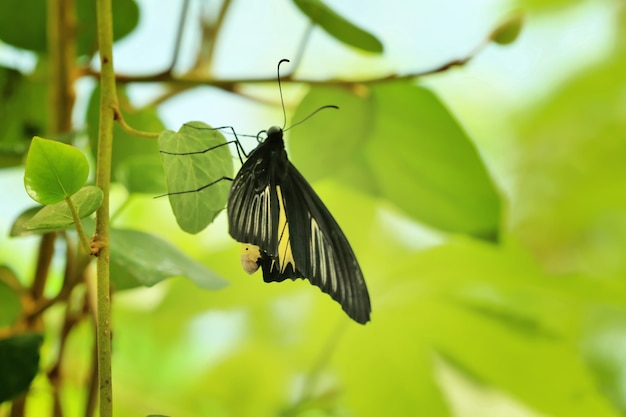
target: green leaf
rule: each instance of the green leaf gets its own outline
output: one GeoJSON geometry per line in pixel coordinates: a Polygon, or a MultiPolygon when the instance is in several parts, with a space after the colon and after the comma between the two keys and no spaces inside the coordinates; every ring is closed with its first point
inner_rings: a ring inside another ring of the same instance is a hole
{"type": "Polygon", "coordinates": [[[378,53],[383,53],[383,45],[376,37],[348,21],[319,0],[294,0],[294,4],[316,24],[336,39],[346,44],[369,52],[378,53]]]}
{"type": "MultiPolygon", "coordinates": [[[[620,310],[623,317],[626,291],[617,288],[608,281],[601,283],[590,278],[555,280],[543,275],[536,264],[522,259],[508,248],[491,248],[485,245],[470,245],[462,242],[431,250],[421,262],[409,268],[420,271],[431,294],[436,294],[430,301],[422,302],[428,310],[429,323],[423,330],[435,348],[464,372],[484,385],[495,387],[508,393],[542,414],[570,416],[615,416],[604,398],[598,394],[591,369],[584,362],[578,349],[581,328],[589,322],[591,313],[607,307],[620,310]],[[549,396],[545,396],[544,386],[556,387],[549,396]],[[537,386],[534,381],[542,380],[547,385],[537,386]]],[[[599,323],[590,322],[595,327],[599,323]]]]}
{"type": "MultiPolygon", "coordinates": [[[[19,48],[44,53],[48,51],[47,38],[47,4],[39,0],[3,0],[0,4],[0,40],[19,48]]],[[[76,22],[75,35],[78,40],[77,55],[90,55],[97,50],[96,3],[89,0],[76,0],[76,22]]],[[[114,40],[118,40],[127,35],[137,26],[139,18],[139,10],[135,0],[112,0],[114,40]]]]}
{"type": "MultiPolygon", "coordinates": [[[[160,167],[161,161],[158,150],[158,144],[156,139],[150,139],[133,135],[122,129],[119,125],[115,123],[114,130],[114,140],[112,156],[112,175],[114,180],[121,182],[132,188],[128,192],[152,192],[156,183],[164,183],[164,175],[162,169],[155,167],[160,167]],[[150,167],[144,176],[144,181],[137,178],[136,168],[141,166],[150,167]]],[[[133,107],[125,93],[125,89],[118,89],[118,96],[125,121],[135,129],[148,132],[160,132],[164,130],[164,126],[159,117],[155,108],[151,107],[146,107],[139,109],[133,107]]],[[[98,148],[99,103],[100,91],[98,86],[92,93],[87,111],[88,131],[92,154],[96,159],[98,148]]],[[[163,193],[164,187],[156,192],[163,193]]]]}
{"type": "Polygon", "coordinates": [[[45,78],[37,75],[26,76],[15,70],[0,66],[0,167],[8,167],[23,164],[23,156],[27,153],[32,137],[43,131],[46,124],[48,109],[46,101],[41,98],[41,90],[46,88],[45,78]]]}
{"type": "Polygon", "coordinates": [[[454,363],[461,364],[460,370],[467,370],[470,376],[477,376],[484,385],[498,388],[512,394],[519,400],[540,412],[547,415],[580,416],[612,416],[617,414],[612,413],[605,400],[595,394],[597,389],[587,367],[577,351],[571,348],[567,340],[538,337],[529,337],[525,333],[519,334],[503,325],[449,306],[440,305],[430,307],[430,319],[438,324],[439,329],[431,328],[431,335],[434,339],[433,344],[448,357],[453,358],[454,363]],[[545,393],[545,386],[551,386],[550,396],[545,393]],[[447,328],[455,328],[457,332],[444,331],[447,328]],[[543,381],[539,385],[533,381],[543,381]]]}
{"type": "Polygon", "coordinates": [[[44,52],[47,50],[46,37],[46,3],[36,0],[3,0],[0,4],[0,40],[21,49],[26,49],[38,52],[44,52]]]}
{"type": "Polygon", "coordinates": [[[75,193],[85,184],[89,173],[89,166],[86,158],[79,150],[71,146],[54,141],[36,137],[32,141],[27,157],[24,180],[26,191],[32,199],[42,204],[54,204],[75,193]]]}
{"type": "MultiPolygon", "coordinates": [[[[335,176],[346,171],[355,160],[354,156],[358,153],[368,139],[373,127],[374,104],[366,97],[345,89],[330,87],[312,87],[309,92],[300,103],[292,119],[294,123],[304,119],[322,106],[331,104],[338,106],[339,110],[325,110],[311,119],[289,132],[289,147],[291,159],[297,167],[305,176],[311,182],[322,179],[328,176],[335,176]]],[[[356,182],[363,184],[362,180],[356,182]]]]}
{"type": "Polygon", "coordinates": [[[133,230],[111,229],[111,278],[116,289],[120,290],[142,286],[152,286],[167,278],[181,276],[185,276],[204,289],[215,290],[223,287],[227,284],[214,273],[199,263],[191,259],[181,251],[167,242],[153,235],[133,230]]]}
{"type": "MultiPolygon", "coordinates": [[[[11,237],[26,236],[34,234],[38,234],[48,232],[43,230],[34,231],[30,230],[25,227],[26,222],[30,220],[33,216],[43,208],[43,206],[35,206],[27,209],[22,212],[16,219],[13,223],[11,227],[10,234],[11,237]]],[[[53,231],[52,229],[47,231],[53,231]]]]}
{"type": "Polygon", "coordinates": [[[612,402],[622,415],[626,410],[626,394],[623,389],[626,378],[625,374],[626,354],[624,347],[626,343],[626,313],[622,310],[602,306],[594,311],[590,316],[589,334],[585,337],[583,345],[583,356],[592,371],[598,387],[605,396],[612,402]]]}
{"type": "Polygon", "coordinates": [[[377,85],[372,90],[377,109],[373,130],[365,152],[368,164],[374,173],[380,193],[417,220],[442,230],[454,233],[463,233],[490,240],[497,239],[500,219],[500,197],[476,148],[459,124],[435,95],[426,88],[403,82],[377,85]]]}
{"type": "MultiPolygon", "coordinates": [[[[30,229],[26,227],[26,223],[32,219],[36,214],[48,206],[34,206],[22,212],[14,222],[11,228],[10,235],[12,237],[23,237],[31,235],[38,235],[61,230],[65,230],[73,226],[73,224],[68,224],[64,227],[58,226],[48,229],[44,228],[30,229]]],[[[94,221],[89,217],[83,217],[82,220],[83,227],[88,235],[93,234],[95,227],[94,221]]]]}
{"type": "MultiPolygon", "coordinates": [[[[626,246],[626,198],[624,185],[626,181],[626,117],[622,117],[625,97],[622,90],[615,85],[626,73],[626,43],[620,41],[615,44],[615,50],[607,54],[608,61],[598,63],[578,72],[559,85],[547,98],[528,109],[528,113],[516,119],[519,128],[514,146],[515,152],[515,200],[517,204],[512,205],[508,224],[512,225],[513,233],[527,247],[546,269],[560,273],[582,273],[596,277],[603,281],[609,277],[626,278],[626,265],[624,254],[626,246]]],[[[625,27],[621,26],[620,39],[626,39],[625,27]]]]}
{"type": "MultiPolygon", "coordinates": [[[[78,55],[91,55],[98,49],[97,40],[97,27],[94,23],[97,21],[96,8],[96,3],[90,0],[78,0],[76,5],[77,7],[77,40],[78,38],[77,51],[78,55]]],[[[112,0],[113,26],[114,41],[119,40],[131,33],[139,23],[139,8],[135,0],[112,0]]]]}
{"type": "Polygon", "coordinates": [[[476,149],[459,124],[433,93],[426,89],[406,82],[380,84],[369,90],[357,90],[350,92],[333,87],[312,88],[297,111],[294,120],[300,120],[320,105],[338,104],[340,109],[338,113],[316,115],[314,119],[293,131],[289,144],[293,154],[294,163],[310,181],[332,176],[363,192],[388,199],[416,220],[445,231],[456,233],[464,233],[490,240],[497,239],[500,216],[500,202],[498,193],[476,149]]]}
{"type": "MultiPolygon", "coordinates": [[[[66,201],[61,202],[46,206],[40,210],[30,219],[23,224],[23,227],[30,230],[40,229],[51,230],[59,230],[73,224],[73,218],[69,207],[66,201]]],[[[102,203],[103,195],[101,189],[95,186],[85,186],[74,195],[70,197],[78,209],[79,217],[84,218],[95,212],[99,208],[102,203]]]]}
{"type": "MultiPolygon", "coordinates": [[[[429,417],[433,416],[448,417],[453,415],[441,390],[434,376],[436,370],[431,349],[420,340],[416,340],[415,326],[410,325],[402,330],[401,326],[394,327],[401,332],[391,337],[379,327],[371,330],[374,335],[352,334],[344,341],[335,354],[344,359],[344,362],[335,364],[341,379],[345,387],[358,388],[346,390],[343,401],[355,415],[366,417],[383,416],[402,416],[429,417]],[[403,355],[391,355],[399,346],[410,346],[410,349],[402,349],[403,355]],[[374,350],[358,348],[360,342],[368,342],[367,346],[376,345],[374,350]],[[359,364],[368,363],[366,373],[359,364]],[[374,383],[382,380],[394,381],[386,384],[374,383]],[[346,350],[350,350],[355,357],[350,358],[346,350]],[[380,339],[381,334],[387,337],[380,339]]],[[[400,318],[400,323],[414,321],[413,314],[400,318]]]]}
{"type": "MultiPolygon", "coordinates": [[[[221,132],[199,122],[186,123],[177,133],[170,131],[164,131],[159,138],[159,144],[169,193],[196,190],[224,177],[233,178],[233,168],[232,155],[221,132]],[[216,146],[220,146],[204,153],[188,155],[175,155],[163,153],[167,152],[181,154],[192,152],[201,152],[216,146]]],[[[220,211],[224,209],[230,187],[230,181],[222,180],[200,191],[173,195],[169,195],[170,203],[179,226],[184,230],[190,233],[196,233],[202,230],[211,223],[220,211]]]]}
{"type": "Polygon", "coordinates": [[[117,180],[123,184],[130,193],[164,194],[167,189],[161,160],[155,155],[137,155],[122,162],[118,165],[115,176],[117,180]]]}
{"type": "MultiPolygon", "coordinates": [[[[541,274],[536,264],[509,248],[497,247],[469,239],[459,239],[451,243],[412,255],[399,257],[393,262],[374,261],[380,268],[379,282],[385,282],[385,296],[378,298],[371,325],[345,333],[332,356],[332,366],[337,368],[339,379],[352,390],[346,390],[344,402],[356,416],[381,416],[383,407],[388,406],[389,415],[433,416],[448,415],[445,411],[447,400],[439,390],[442,374],[439,362],[443,361],[477,389],[502,393],[541,415],[566,416],[618,416],[599,392],[590,369],[583,361],[579,351],[581,325],[598,326],[596,321],[589,323],[590,313],[602,308],[619,309],[624,317],[624,284],[620,293],[606,287],[606,282],[590,279],[555,279],[541,274]],[[389,384],[376,384],[371,381],[393,381],[389,384]],[[555,387],[546,396],[545,386],[555,387]],[[372,349],[359,349],[368,345],[372,349]]],[[[612,339],[602,347],[613,352],[618,351],[623,342],[612,339]]]]}
{"type": "Polygon", "coordinates": [[[0,403],[11,399],[27,390],[30,384],[37,373],[39,366],[39,349],[43,339],[42,335],[33,333],[23,334],[4,339],[0,339],[0,369],[3,369],[0,373],[0,403]]]}
{"type": "Polygon", "coordinates": [[[572,9],[580,5],[580,2],[573,2],[570,0],[521,0],[520,2],[516,2],[517,5],[525,10],[529,10],[537,14],[541,13],[548,14],[556,12],[562,13],[572,9]]]}
{"type": "Polygon", "coordinates": [[[489,39],[494,42],[501,45],[507,45],[512,43],[516,40],[520,33],[522,28],[523,20],[523,14],[517,13],[508,18],[498,25],[498,26],[490,35],[489,39]]]}
{"type": "Polygon", "coordinates": [[[17,290],[8,284],[14,282],[19,282],[18,278],[12,270],[5,266],[0,266],[0,328],[12,325],[20,315],[21,309],[20,295],[17,290]]]}

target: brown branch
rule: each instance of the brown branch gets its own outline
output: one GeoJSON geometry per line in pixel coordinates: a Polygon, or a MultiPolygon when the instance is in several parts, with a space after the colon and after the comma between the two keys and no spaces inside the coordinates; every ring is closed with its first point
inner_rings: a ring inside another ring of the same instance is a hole
{"type": "MultiPolygon", "coordinates": [[[[61,391],[62,377],[61,372],[62,364],[66,349],[68,337],[75,326],[86,316],[87,312],[83,305],[74,310],[70,303],[66,303],[65,308],[65,316],[59,339],[60,341],[56,361],[47,373],[48,379],[52,387],[53,405],[53,417],[63,417],[63,413],[61,400],[61,391]]],[[[86,303],[85,296],[83,302],[86,303]]]]}
{"type": "MultiPolygon", "coordinates": [[[[159,82],[190,88],[201,86],[212,86],[226,91],[235,92],[240,84],[247,84],[275,82],[275,77],[267,78],[258,77],[230,79],[219,79],[208,76],[200,76],[195,73],[178,76],[168,71],[154,74],[139,76],[116,74],[116,82],[121,84],[159,82]]],[[[284,83],[299,83],[312,85],[339,86],[348,86],[381,83],[419,78],[447,71],[452,67],[463,66],[470,62],[489,42],[483,42],[475,49],[473,53],[465,57],[455,59],[430,69],[403,74],[390,74],[357,80],[335,79],[320,80],[316,79],[297,78],[287,74],[280,81],[284,83]]],[[[90,68],[83,68],[82,75],[99,77],[99,73],[90,68]]]]}
{"type": "Polygon", "coordinates": [[[34,306],[30,310],[25,313],[28,320],[34,320],[50,307],[61,301],[67,300],[72,291],[77,284],[81,282],[81,279],[86,269],[92,258],[88,255],[81,253],[69,240],[64,234],[67,246],[66,253],[66,260],[63,283],[62,287],[57,295],[51,298],[41,298],[35,302],[34,306]],[[78,251],[78,257],[74,256],[74,251],[78,251]]]}
{"type": "Polygon", "coordinates": [[[39,255],[37,260],[37,264],[33,282],[30,289],[31,296],[35,301],[42,297],[48,275],[50,265],[54,251],[54,244],[56,237],[56,233],[49,233],[42,236],[39,247],[39,255]]]}

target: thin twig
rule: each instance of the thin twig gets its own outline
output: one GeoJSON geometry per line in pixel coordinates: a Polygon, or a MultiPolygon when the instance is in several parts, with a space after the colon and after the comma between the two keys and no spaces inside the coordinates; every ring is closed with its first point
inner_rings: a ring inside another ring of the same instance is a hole
{"type": "Polygon", "coordinates": [[[65,200],[70,210],[77,233],[83,249],[87,254],[91,253],[90,245],[89,244],[89,240],[85,233],[76,205],[70,195],[65,200]]]}
{"type": "Polygon", "coordinates": [[[166,71],[167,73],[171,73],[174,69],[177,63],[178,58],[180,51],[185,24],[188,13],[189,0],[184,0],[181,12],[178,28],[175,41],[175,45],[169,67],[166,71]]]}
{"type": "Polygon", "coordinates": [[[207,65],[209,69],[212,68],[214,54],[216,49],[217,41],[219,37],[219,34],[222,29],[224,21],[231,4],[231,0],[224,0],[222,4],[216,21],[212,31],[212,38],[210,41],[209,48],[207,52],[207,65]]]}
{"type": "Polygon", "coordinates": [[[113,109],[114,113],[114,118],[119,124],[121,128],[127,132],[136,136],[147,138],[154,139],[158,138],[160,133],[158,132],[149,132],[138,130],[128,125],[123,116],[120,110],[117,107],[113,109]]]}
{"type": "Polygon", "coordinates": [[[284,76],[290,76],[296,72],[300,65],[307,45],[310,40],[313,30],[315,26],[311,21],[305,30],[305,31],[301,39],[296,53],[296,57],[292,60],[292,64],[284,76]]]}

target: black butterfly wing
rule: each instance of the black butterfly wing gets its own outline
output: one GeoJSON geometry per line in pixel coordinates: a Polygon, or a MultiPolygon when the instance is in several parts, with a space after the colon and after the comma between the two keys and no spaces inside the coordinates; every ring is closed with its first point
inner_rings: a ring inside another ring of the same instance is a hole
{"type": "Polygon", "coordinates": [[[359,323],[366,323],[370,318],[371,308],[370,299],[363,275],[355,255],[346,237],[333,217],[311,186],[295,167],[288,161],[288,174],[281,183],[283,203],[289,228],[290,244],[297,272],[304,276],[339,303],[347,314],[359,323]]]}
{"type": "Polygon", "coordinates": [[[228,202],[229,232],[234,239],[245,244],[251,244],[259,248],[260,257],[256,261],[259,266],[263,266],[265,282],[280,281],[289,278],[304,278],[303,274],[296,269],[290,245],[289,231],[283,197],[280,185],[288,175],[289,163],[281,139],[276,143],[275,137],[269,137],[264,143],[260,144],[248,158],[233,181],[228,202]]]}
{"type": "Polygon", "coordinates": [[[278,240],[279,203],[274,184],[275,171],[276,165],[273,161],[273,155],[266,146],[266,143],[262,143],[250,154],[233,181],[229,195],[227,208],[228,212],[229,230],[232,237],[239,242],[253,244],[272,254],[277,254],[278,240]]]}
{"type": "Polygon", "coordinates": [[[282,131],[280,141],[270,137],[256,148],[243,165],[233,182],[228,203],[229,231],[232,237],[239,242],[251,244],[259,247],[260,258],[256,262],[262,267],[264,281],[269,282],[288,279],[306,278],[338,302],[350,317],[361,324],[369,321],[371,309],[369,296],[362,273],[355,256],[345,236],[332,216],[310,185],[288,160],[282,142],[282,131]]]}

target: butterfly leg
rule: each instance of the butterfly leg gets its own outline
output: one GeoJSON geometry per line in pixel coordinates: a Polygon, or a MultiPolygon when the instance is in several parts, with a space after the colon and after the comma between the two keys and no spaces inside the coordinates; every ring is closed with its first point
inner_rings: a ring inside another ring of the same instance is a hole
{"type": "MultiPolygon", "coordinates": [[[[200,128],[187,123],[183,125],[197,130],[224,130],[222,129],[230,130],[235,138],[234,140],[230,141],[224,143],[201,151],[179,154],[174,155],[181,155],[198,154],[207,152],[220,146],[226,145],[234,143],[239,158],[241,163],[243,164],[243,160],[242,155],[247,159],[248,155],[245,151],[233,127],[231,126],[225,126],[213,128],[200,128]]],[[[245,136],[251,136],[249,135],[242,135],[245,136]]]]}
{"type": "Polygon", "coordinates": [[[154,197],[155,198],[159,198],[167,196],[183,194],[198,192],[203,190],[215,184],[224,180],[233,181],[233,178],[225,176],[222,176],[222,177],[209,183],[202,186],[196,189],[183,191],[173,192],[161,195],[154,197]]]}

